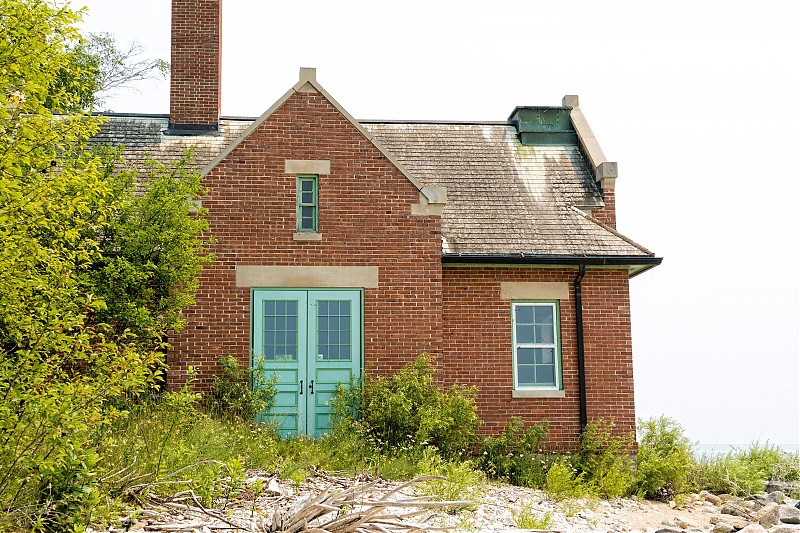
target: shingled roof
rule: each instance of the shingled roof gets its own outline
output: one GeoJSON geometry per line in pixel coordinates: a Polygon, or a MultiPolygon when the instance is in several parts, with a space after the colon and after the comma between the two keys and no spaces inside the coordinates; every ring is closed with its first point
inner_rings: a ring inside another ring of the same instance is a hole
{"type": "Polygon", "coordinates": [[[483,123],[429,123],[373,122],[363,121],[364,126],[424,184],[446,187],[447,203],[442,216],[443,250],[445,254],[477,255],[648,256],[650,252],[587,216],[581,210],[603,207],[602,195],[577,145],[553,146],[525,146],[520,143],[514,125],[483,123]]]}
{"type": "MultiPolygon", "coordinates": [[[[580,149],[575,145],[524,146],[518,140],[514,126],[506,123],[471,123],[359,121],[362,126],[423,185],[444,187],[447,192],[447,203],[442,215],[443,249],[445,256],[595,257],[642,258],[653,257],[651,252],[585,214],[590,209],[603,207],[602,195],[580,149]]],[[[168,127],[168,117],[163,115],[111,115],[93,141],[125,146],[124,155],[128,165],[140,168],[146,156],[164,162],[178,159],[190,147],[194,147],[194,166],[201,170],[249,127],[254,119],[221,119],[218,134],[195,136],[170,136],[163,133],[168,127]]]]}

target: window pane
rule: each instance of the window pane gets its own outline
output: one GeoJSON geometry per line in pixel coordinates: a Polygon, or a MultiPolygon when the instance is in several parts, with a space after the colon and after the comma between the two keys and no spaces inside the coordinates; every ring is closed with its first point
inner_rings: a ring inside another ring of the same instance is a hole
{"type": "Polygon", "coordinates": [[[263,344],[262,348],[265,358],[269,360],[284,359],[296,359],[297,353],[297,331],[298,327],[297,306],[297,301],[286,301],[275,300],[264,302],[263,337],[263,344]]]}
{"type": "Polygon", "coordinates": [[[324,331],[320,331],[318,334],[318,345],[323,346],[323,345],[327,345],[329,343],[329,339],[328,332],[324,331]]]}
{"type": "Polygon", "coordinates": [[[306,207],[301,207],[301,217],[304,219],[309,218],[313,220],[315,207],[305,206],[306,207]]]}
{"type": "Polygon", "coordinates": [[[535,322],[538,324],[553,324],[553,307],[549,305],[541,305],[535,307],[535,322]]]}
{"type": "Polygon", "coordinates": [[[518,305],[515,307],[516,321],[518,323],[529,324],[533,324],[533,307],[528,305],[518,305]]]}
{"type": "Polygon", "coordinates": [[[327,301],[318,301],[317,305],[318,307],[318,311],[319,315],[326,315],[328,314],[329,302],[327,301]]]}
{"type": "Polygon", "coordinates": [[[536,371],[536,384],[541,385],[555,385],[554,372],[554,365],[542,365],[535,367],[536,371]]]}
{"type": "Polygon", "coordinates": [[[313,204],[314,202],[314,197],[313,192],[303,192],[301,195],[301,203],[304,204],[313,204]]]}
{"type": "Polygon", "coordinates": [[[338,345],[330,345],[328,349],[329,358],[333,360],[338,360],[339,358],[339,349],[338,345]]]}
{"type": "Polygon", "coordinates": [[[534,343],[534,326],[530,325],[521,324],[517,323],[516,328],[516,343],[534,343]]]}
{"type": "Polygon", "coordinates": [[[518,367],[518,385],[531,385],[535,384],[534,378],[535,374],[535,366],[522,365],[518,367]]]}
{"type": "Polygon", "coordinates": [[[546,348],[542,349],[540,348],[535,349],[536,355],[535,362],[540,365],[543,364],[550,365],[554,364],[554,349],[550,348],[546,348]]]}
{"type": "Polygon", "coordinates": [[[546,343],[550,344],[554,342],[554,329],[552,325],[535,325],[535,343],[546,343]]]}
{"type": "Polygon", "coordinates": [[[517,363],[520,364],[526,365],[535,363],[535,349],[531,348],[517,348],[517,363]]]}
{"type": "Polygon", "coordinates": [[[350,347],[348,343],[347,345],[343,345],[339,347],[340,349],[340,359],[342,360],[346,360],[350,359],[350,347]]]}
{"type": "Polygon", "coordinates": [[[313,192],[314,186],[313,180],[301,180],[301,191],[306,192],[313,192]]]}

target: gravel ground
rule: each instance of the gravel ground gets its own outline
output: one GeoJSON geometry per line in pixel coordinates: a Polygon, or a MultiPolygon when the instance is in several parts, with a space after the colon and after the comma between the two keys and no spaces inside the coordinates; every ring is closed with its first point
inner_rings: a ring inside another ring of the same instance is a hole
{"type": "MultiPolygon", "coordinates": [[[[540,518],[549,513],[550,523],[546,530],[566,532],[635,532],[652,533],[660,529],[691,531],[712,531],[715,522],[734,518],[720,514],[719,507],[694,495],[678,509],[672,504],[624,498],[612,500],[583,499],[553,502],[542,491],[494,483],[480,486],[476,494],[461,497],[477,503],[474,508],[453,513],[435,510],[414,518],[415,523],[470,533],[512,531],[518,529],[520,515],[524,513],[540,518]]],[[[387,492],[399,486],[398,482],[325,476],[309,479],[298,488],[292,482],[280,481],[268,474],[253,473],[247,482],[249,486],[259,483],[263,488],[258,495],[253,494],[214,509],[203,509],[188,495],[159,502],[151,502],[132,516],[109,528],[109,533],[122,533],[126,531],[143,531],[212,533],[218,530],[233,530],[237,528],[258,533],[268,532],[270,522],[276,510],[287,509],[330,489],[336,492],[349,489],[356,483],[370,483],[374,496],[362,495],[364,501],[374,501],[387,492]]],[[[358,501],[354,501],[348,512],[358,512],[358,501]]],[[[415,496],[406,488],[406,497],[415,496]]],[[[407,509],[392,509],[399,513],[407,509]]]]}

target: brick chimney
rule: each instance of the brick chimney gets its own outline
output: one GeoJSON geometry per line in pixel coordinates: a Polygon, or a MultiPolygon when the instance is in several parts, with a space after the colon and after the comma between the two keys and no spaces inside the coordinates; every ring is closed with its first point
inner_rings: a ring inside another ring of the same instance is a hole
{"type": "Polygon", "coordinates": [[[221,60],[221,0],[172,0],[170,111],[169,128],[166,133],[178,135],[196,135],[217,131],[220,112],[221,60]]]}

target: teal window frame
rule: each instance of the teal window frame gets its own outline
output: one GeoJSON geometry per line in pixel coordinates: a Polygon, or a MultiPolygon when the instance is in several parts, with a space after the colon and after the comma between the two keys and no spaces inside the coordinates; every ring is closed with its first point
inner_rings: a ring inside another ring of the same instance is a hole
{"type": "Polygon", "coordinates": [[[561,340],[560,329],[560,306],[558,300],[516,300],[511,303],[512,335],[513,367],[513,384],[515,390],[562,390],[561,340]],[[553,342],[531,342],[521,342],[517,337],[517,308],[526,306],[531,307],[550,307],[553,312],[553,342]],[[554,383],[519,383],[520,367],[518,352],[520,348],[527,349],[554,349],[554,383]]]}
{"type": "Polygon", "coordinates": [[[308,175],[304,174],[297,177],[297,207],[296,211],[297,219],[297,231],[304,233],[314,233],[318,232],[319,215],[319,196],[318,192],[319,182],[319,175],[308,175]],[[303,215],[304,209],[312,208],[312,227],[304,227],[303,220],[309,220],[309,217],[303,215]],[[304,194],[308,192],[303,186],[307,183],[311,183],[312,202],[304,201],[304,194]]]}

